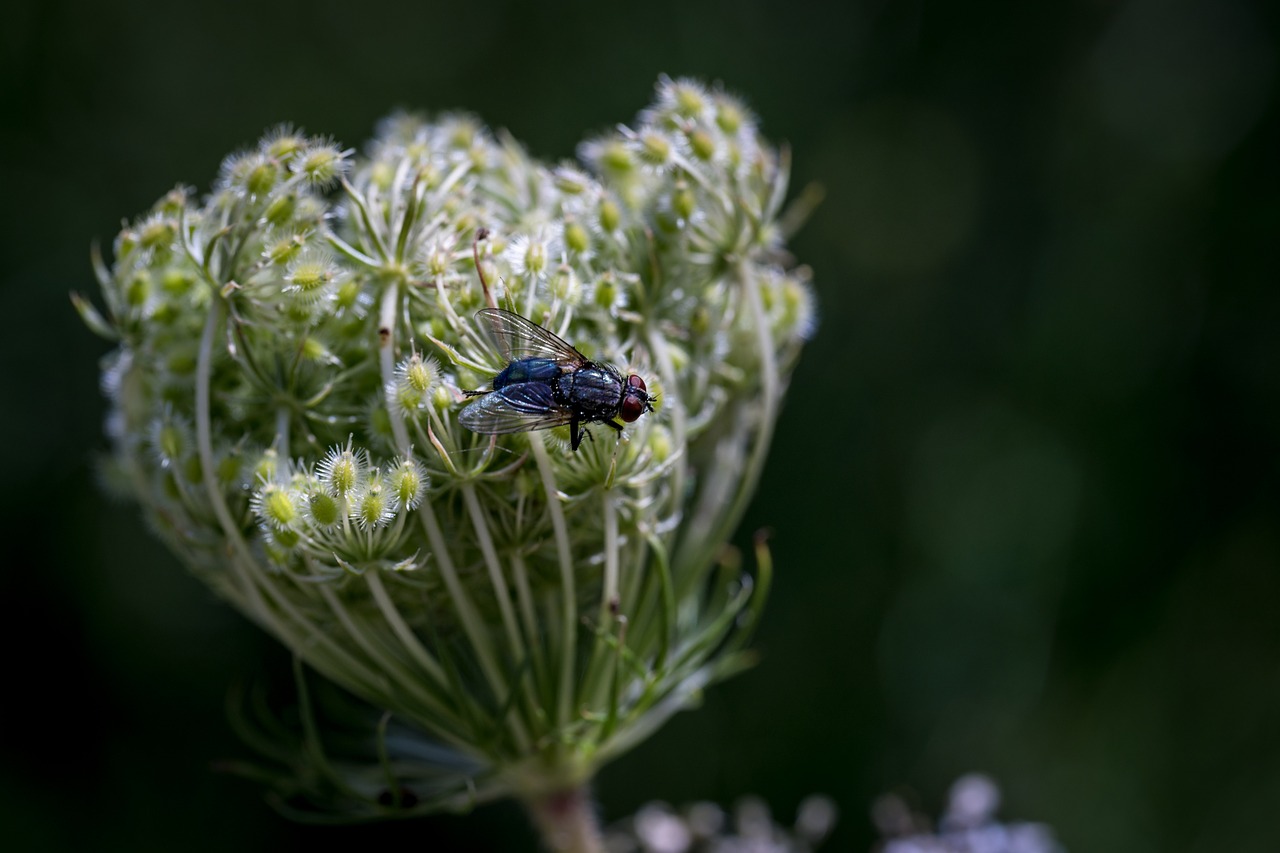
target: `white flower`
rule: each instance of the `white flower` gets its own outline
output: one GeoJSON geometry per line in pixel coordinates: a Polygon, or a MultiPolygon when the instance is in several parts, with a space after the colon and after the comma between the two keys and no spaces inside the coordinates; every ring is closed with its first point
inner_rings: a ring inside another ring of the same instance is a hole
{"type": "Polygon", "coordinates": [[[531,232],[514,235],[503,254],[514,275],[542,279],[548,275],[553,265],[564,260],[563,226],[558,222],[540,226],[531,232]]]}

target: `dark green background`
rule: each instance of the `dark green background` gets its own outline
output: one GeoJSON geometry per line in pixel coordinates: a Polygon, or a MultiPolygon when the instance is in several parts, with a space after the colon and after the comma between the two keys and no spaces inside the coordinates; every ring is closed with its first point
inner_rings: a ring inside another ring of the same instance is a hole
{"type": "MultiPolygon", "coordinates": [[[[111,505],[94,485],[88,457],[103,445],[95,360],[105,349],[74,318],[66,292],[94,290],[87,250],[179,181],[207,189],[222,157],[284,119],[358,146],[393,107],[468,108],[549,159],[570,156],[581,136],[633,118],[659,72],[719,79],[754,105],[769,136],[793,144],[796,186],[821,180],[828,198],[793,247],[815,271],[823,324],[797,371],[760,493],[742,529],[773,527],[778,583],[757,643],[763,661],[601,775],[597,791],[607,820],[655,797],[680,802],[760,794],[785,816],[810,791],[829,792],[844,810],[834,849],[867,850],[872,836],[865,808],[878,791],[905,788],[932,810],[955,775],[984,769],[1004,784],[1007,815],[1050,822],[1072,851],[1280,850],[1280,465],[1280,122],[1276,8],[1237,0],[1029,3],[858,2],[576,3],[553,7],[506,3],[18,2],[7,7],[0,42],[0,255],[4,417],[0,419],[0,513],[6,529],[0,578],[0,837],[7,849],[266,850],[315,842],[319,832],[279,820],[251,784],[209,772],[209,759],[243,754],[222,714],[229,684],[287,667],[282,653],[200,587],[147,535],[133,507],[111,505]]],[[[527,849],[533,843],[516,808],[501,805],[471,816],[334,832],[354,844],[433,850],[527,849]]]]}

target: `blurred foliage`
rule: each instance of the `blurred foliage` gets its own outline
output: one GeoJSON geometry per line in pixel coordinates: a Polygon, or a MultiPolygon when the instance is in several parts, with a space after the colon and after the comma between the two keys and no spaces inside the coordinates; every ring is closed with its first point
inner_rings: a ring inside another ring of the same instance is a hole
{"type": "MultiPolygon", "coordinates": [[[[569,156],[582,132],[630,119],[659,71],[721,79],[759,111],[768,135],[793,144],[796,187],[821,180],[828,197],[794,245],[815,267],[823,323],[796,376],[759,495],[740,536],[771,525],[779,578],[758,642],[763,662],[604,773],[597,788],[607,821],[657,797],[676,803],[757,793],[783,814],[814,790],[832,794],[844,814],[831,849],[868,849],[874,832],[862,815],[878,792],[905,789],[935,812],[956,775],[980,769],[1000,781],[1009,816],[1049,823],[1070,851],[1276,850],[1280,829],[1268,813],[1280,796],[1280,496],[1280,252],[1280,125],[1276,9],[1246,0],[940,4],[919,2],[559,4],[187,4],[18,1],[0,35],[0,176],[6,189],[0,294],[6,385],[4,514],[10,534],[0,589],[8,676],[0,757],[0,824],[16,849],[158,848],[263,850],[313,841],[318,831],[278,819],[251,785],[209,771],[210,759],[240,756],[222,708],[235,681],[289,674],[284,654],[182,573],[128,507],[109,505],[96,486],[89,452],[102,447],[95,361],[105,347],[80,326],[65,294],[93,288],[87,249],[178,181],[206,187],[222,156],[283,119],[358,144],[392,107],[466,108],[527,142],[537,157],[569,156]]],[[[514,806],[491,806],[478,818],[322,831],[354,840],[476,851],[532,847],[532,837],[514,806]]]]}

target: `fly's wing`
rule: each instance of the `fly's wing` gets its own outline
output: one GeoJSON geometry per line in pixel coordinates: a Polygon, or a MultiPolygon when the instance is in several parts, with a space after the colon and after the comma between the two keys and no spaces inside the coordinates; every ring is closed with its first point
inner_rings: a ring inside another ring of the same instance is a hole
{"type": "Polygon", "coordinates": [[[483,327],[491,330],[502,355],[510,361],[533,357],[549,358],[565,364],[584,365],[589,361],[572,346],[548,330],[517,314],[500,309],[482,309],[475,315],[477,322],[483,327]]]}
{"type": "Polygon", "coordinates": [[[490,435],[507,434],[544,429],[567,424],[572,420],[573,412],[559,407],[555,403],[550,385],[538,381],[509,385],[485,395],[462,410],[459,417],[460,423],[473,432],[490,435]]]}

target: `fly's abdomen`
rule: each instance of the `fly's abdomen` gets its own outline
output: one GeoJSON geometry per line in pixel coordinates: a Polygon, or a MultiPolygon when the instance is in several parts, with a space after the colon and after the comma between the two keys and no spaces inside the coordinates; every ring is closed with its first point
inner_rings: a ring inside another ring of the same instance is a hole
{"type": "Polygon", "coordinates": [[[556,395],[560,404],[579,413],[583,420],[607,420],[617,415],[623,390],[623,382],[615,372],[596,364],[562,374],[555,384],[556,395]]]}
{"type": "Polygon", "coordinates": [[[553,359],[545,358],[525,358],[511,362],[494,378],[491,386],[495,391],[509,385],[530,382],[550,382],[562,373],[562,368],[559,362],[553,359]]]}

